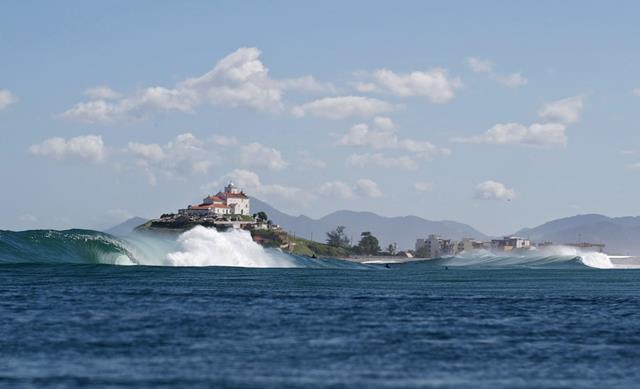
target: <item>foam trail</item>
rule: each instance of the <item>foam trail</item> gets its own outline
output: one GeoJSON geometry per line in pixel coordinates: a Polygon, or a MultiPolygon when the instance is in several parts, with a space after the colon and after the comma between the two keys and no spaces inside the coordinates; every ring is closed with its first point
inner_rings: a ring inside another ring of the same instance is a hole
{"type": "Polygon", "coordinates": [[[166,254],[167,265],[174,266],[225,266],[270,268],[279,267],[297,267],[295,262],[276,252],[268,252],[262,247],[253,241],[249,232],[237,230],[222,232],[200,226],[196,227],[182,234],[178,238],[179,250],[166,254]]]}

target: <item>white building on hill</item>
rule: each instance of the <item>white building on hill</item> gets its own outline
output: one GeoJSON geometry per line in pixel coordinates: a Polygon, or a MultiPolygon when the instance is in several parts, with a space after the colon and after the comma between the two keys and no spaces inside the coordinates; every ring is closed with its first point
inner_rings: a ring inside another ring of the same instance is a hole
{"type": "Polygon", "coordinates": [[[193,216],[200,216],[204,217],[208,216],[243,215],[250,215],[250,199],[231,182],[224,188],[224,192],[219,192],[215,195],[211,195],[204,198],[201,204],[197,205],[190,205],[185,209],[180,209],[178,213],[193,216]]]}

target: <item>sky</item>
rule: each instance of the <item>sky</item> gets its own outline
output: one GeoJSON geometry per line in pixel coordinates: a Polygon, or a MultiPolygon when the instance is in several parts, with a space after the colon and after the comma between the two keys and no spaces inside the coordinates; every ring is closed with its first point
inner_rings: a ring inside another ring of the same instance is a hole
{"type": "Polygon", "coordinates": [[[640,27],[637,22],[639,2],[542,1],[534,2],[488,1],[411,2],[351,1],[295,2],[65,1],[55,2],[5,1],[0,8],[0,229],[63,228],[104,228],[132,216],[154,217],[198,202],[231,180],[250,194],[287,213],[319,217],[342,208],[390,216],[415,215],[432,220],[457,220],[492,235],[505,234],[559,217],[592,212],[615,216],[638,215],[637,195],[640,191],[640,27]]]}

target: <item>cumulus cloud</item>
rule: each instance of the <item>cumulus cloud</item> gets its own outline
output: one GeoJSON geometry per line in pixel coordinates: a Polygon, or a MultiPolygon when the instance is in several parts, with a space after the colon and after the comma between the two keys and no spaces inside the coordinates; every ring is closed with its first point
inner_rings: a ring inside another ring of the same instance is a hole
{"type": "Polygon", "coordinates": [[[474,57],[467,58],[467,62],[471,68],[473,72],[478,73],[489,73],[493,72],[493,66],[494,66],[492,62],[486,59],[482,59],[474,57]]]}
{"type": "Polygon", "coordinates": [[[351,185],[342,181],[331,181],[323,183],[319,188],[318,191],[322,196],[343,199],[350,199],[358,197],[371,198],[383,197],[383,194],[376,182],[367,178],[363,178],[358,180],[352,185],[351,185]]]}
{"type": "Polygon", "coordinates": [[[244,146],[241,149],[241,163],[246,166],[265,167],[271,170],[281,170],[285,168],[287,164],[282,157],[280,151],[276,150],[276,149],[264,146],[259,143],[255,142],[244,146]]]}
{"type": "Polygon", "coordinates": [[[427,141],[421,141],[405,138],[407,139],[400,138],[394,131],[394,126],[392,121],[388,118],[375,118],[373,128],[367,124],[363,123],[355,125],[343,136],[338,141],[338,145],[345,146],[362,146],[371,148],[375,150],[390,149],[403,150],[420,156],[426,158],[431,158],[435,156],[446,155],[450,155],[450,149],[438,147],[427,141]]]}
{"type": "Polygon", "coordinates": [[[376,91],[390,94],[401,97],[420,96],[427,97],[432,103],[446,103],[455,97],[455,91],[463,85],[459,77],[451,77],[446,69],[438,68],[424,71],[415,71],[410,73],[400,74],[387,69],[380,69],[368,76],[372,79],[368,82],[361,82],[356,84],[356,89],[362,92],[372,92],[376,91]]]}
{"type": "Polygon", "coordinates": [[[382,197],[383,193],[376,182],[372,180],[367,178],[363,178],[356,181],[355,187],[357,193],[364,197],[375,198],[382,197]]]}
{"type": "Polygon", "coordinates": [[[414,188],[418,191],[423,192],[431,192],[433,189],[433,183],[428,181],[419,181],[414,184],[414,188]]]}
{"type": "MultiPolygon", "coordinates": [[[[223,177],[222,182],[233,181],[236,185],[244,190],[248,193],[268,200],[282,200],[299,205],[307,205],[316,196],[312,193],[297,187],[275,184],[266,184],[262,182],[258,174],[249,170],[239,169],[235,169],[223,177]]],[[[215,182],[209,185],[211,187],[219,187],[221,182],[215,182]]]]}
{"type": "Polygon", "coordinates": [[[562,124],[552,123],[547,123],[541,124],[537,123],[527,126],[517,123],[504,123],[495,125],[481,135],[463,138],[454,138],[451,140],[458,143],[493,144],[517,144],[542,147],[565,147],[567,142],[567,137],[565,132],[566,126],[562,124]]]}
{"type": "Polygon", "coordinates": [[[382,130],[392,130],[396,128],[396,126],[392,119],[388,117],[387,117],[378,116],[374,118],[373,123],[374,127],[378,128],[382,130]]]}
{"type": "Polygon", "coordinates": [[[378,99],[359,96],[340,96],[338,97],[327,97],[313,101],[294,107],[292,111],[294,115],[299,117],[308,116],[313,116],[331,119],[340,119],[350,117],[370,117],[384,113],[394,111],[395,107],[388,103],[378,99]]]}
{"type": "Polygon", "coordinates": [[[482,200],[509,200],[515,198],[516,194],[514,190],[505,186],[504,184],[493,180],[488,180],[481,183],[477,185],[474,198],[482,200]]]}
{"type": "Polygon", "coordinates": [[[10,105],[14,103],[18,100],[16,96],[13,93],[6,89],[0,89],[0,111],[3,110],[10,105]]]}
{"type": "Polygon", "coordinates": [[[147,174],[148,182],[154,186],[157,182],[157,176],[162,175],[171,179],[178,179],[188,175],[197,174],[206,174],[213,165],[217,164],[220,161],[211,153],[206,144],[191,133],[178,134],[172,141],[166,144],[129,142],[125,151],[125,153],[133,156],[136,160],[135,165],[147,174]]]}
{"type": "Polygon", "coordinates": [[[520,123],[498,123],[484,133],[476,136],[451,138],[451,142],[462,143],[489,144],[516,144],[546,148],[561,147],[566,147],[568,139],[566,132],[567,124],[577,121],[583,105],[583,96],[576,96],[545,104],[537,114],[549,122],[542,123],[534,123],[528,126],[520,123]]]}
{"type": "Polygon", "coordinates": [[[344,182],[338,181],[331,181],[323,183],[319,188],[318,191],[321,195],[328,197],[345,199],[349,199],[354,196],[353,192],[350,186],[344,182]]]}
{"type": "Polygon", "coordinates": [[[70,158],[75,158],[95,163],[99,163],[104,161],[107,153],[102,137],[97,135],[86,135],[67,139],[59,137],[50,138],[39,144],[30,146],[29,150],[31,154],[60,160],[70,158]]]}
{"type": "Polygon", "coordinates": [[[413,158],[408,156],[388,157],[381,153],[366,153],[362,154],[352,154],[347,159],[347,164],[351,166],[361,167],[374,166],[386,168],[399,168],[409,170],[413,170],[417,169],[418,165],[417,161],[413,158]]]}
{"type": "Polygon", "coordinates": [[[271,78],[267,68],[260,59],[261,52],[256,48],[240,48],[217,62],[212,70],[200,76],[184,80],[171,87],[155,86],[141,89],[130,95],[122,96],[105,86],[90,89],[86,91],[91,100],[79,103],[63,113],[64,118],[89,122],[101,122],[127,118],[143,118],[153,113],[172,111],[191,113],[202,104],[221,105],[233,107],[248,107],[262,111],[279,112],[283,110],[283,94],[288,90],[318,91],[333,89],[318,82],[311,76],[291,79],[277,80],[271,78]]]}
{"type": "Polygon", "coordinates": [[[543,118],[550,121],[556,121],[564,123],[569,123],[578,122],[580,114],[583,108],[583,96],[574,96],[545,104],[538,113],[543,118]]]}
{"type": "Polygon", "coordinates": [[[487,75],[491,79],[505,86],[512,88],[523,86],[529,83],[527,79],[519,73],[513,73],[504,75],[496,73],[494,70],[494,64],[490,60],[471,57],[466,59],[473,72],[487,75]]]}

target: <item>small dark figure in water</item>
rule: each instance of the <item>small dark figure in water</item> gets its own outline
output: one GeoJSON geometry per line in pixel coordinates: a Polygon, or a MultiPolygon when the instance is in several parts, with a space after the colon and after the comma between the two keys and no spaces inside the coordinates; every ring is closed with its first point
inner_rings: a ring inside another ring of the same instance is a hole
{"type": "Polygon", "coordinates": [[[317,256],[314,254],[316,253],[312,254],[311,258],[313,259],[317,259],[317,256]]]}
{"type": "Polygon", "coordinates": [[[445,270],[448,270],[448,266],[445,266],[445,270]]]}
{"type": "Polygon", "coordinates": [[[389,264],[385,264],[386,269],[387,268],[391,268],[391,265],[389,264]]]}

